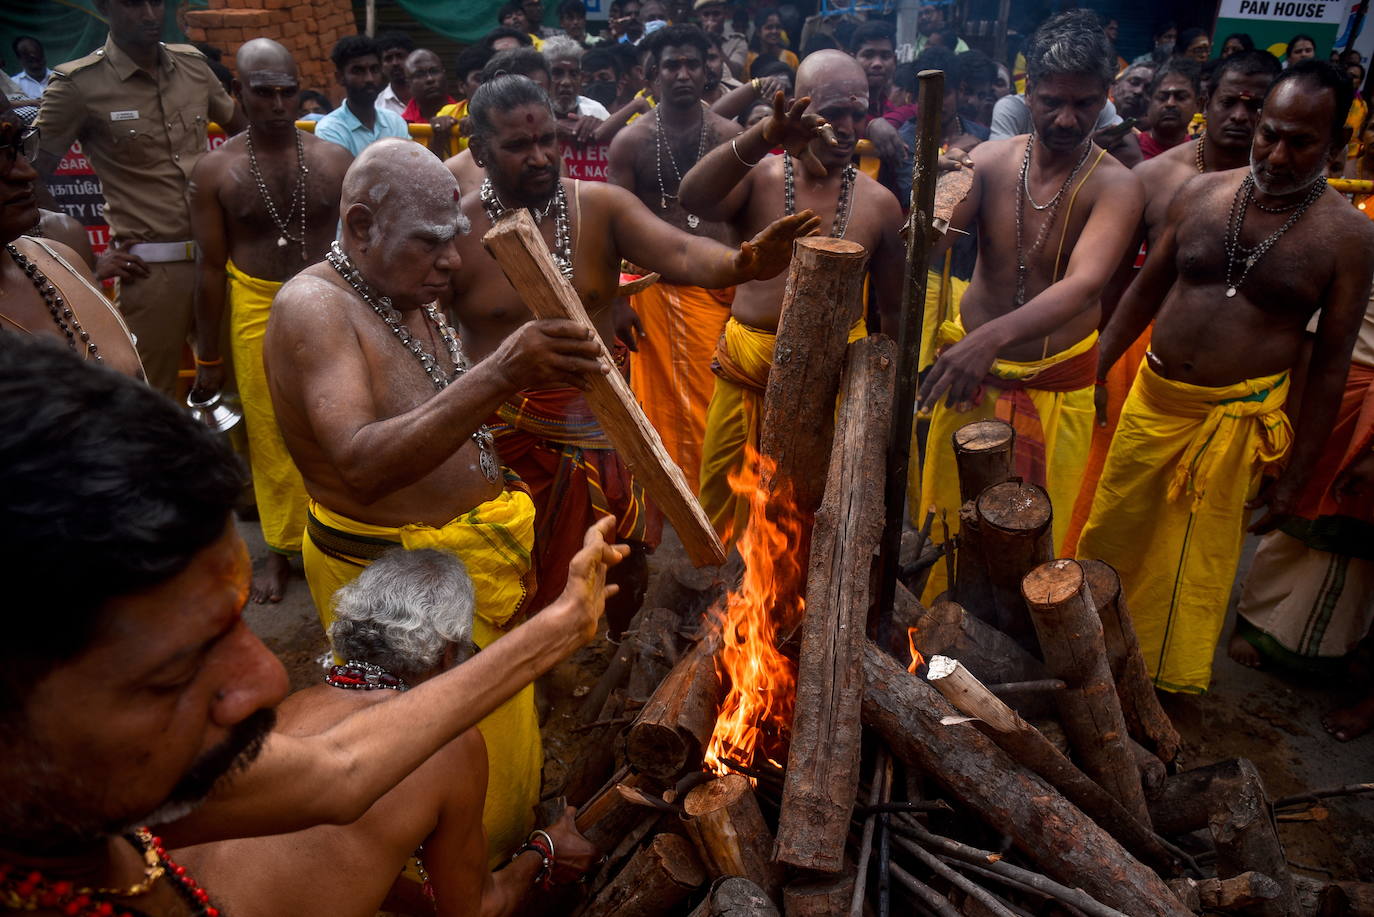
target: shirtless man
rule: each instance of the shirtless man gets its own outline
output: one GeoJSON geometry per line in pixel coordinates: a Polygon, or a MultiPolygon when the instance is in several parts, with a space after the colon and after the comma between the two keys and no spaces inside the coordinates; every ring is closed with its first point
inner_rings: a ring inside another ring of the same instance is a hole
{"type": "MultiPolygon", "coordinates": [[[[871,277],[886,328],[896,328],[904,250],[900,239],[901,209],[891,192],[852,166],[854,148],[868,111],[869,85],[860,64],[840,51],[822,50],[806,57],[798,71],[796,92],[801,96],[785,111],[782,93],[774,95],[772,115],[709,153],[682,179],[680,204],[707,220],[726,222],[744,237],[786,212],[788,197],[822,217],[822,232],[860,243],[869,254],[871,277]],[[818,132],[827,123],[836,142],[827,143],[818,132]],[[779,145],[787,151],[786,156],[768,156],[779,145]]],[[[759,432],[747,419],[761,414],[749,406],[761,403],[780,315],[786,278],[781,276],[740,286],[712,368],[717,375],[708,414],[701,473],[701,501],[718,532],[741,535],[748,510],[747,501],[735,499],[727,478],[743,469],[747,443],[757,448],[759,432]]],[[[850,340],[864,335],[862,307],[853,314],[837,314],[834,320],[850,328],[850,340]]]]}
{"type": "MultiPolygon", "coordinates": [[[[1136,166],[1133,170],[1145,191],[1145,205],[1140,224],[1103,295],[1100,327],[1105,327],[1127,287],[1137,276],[1142,242],[1149,248],[1164,230],[1168,209],[1178,189],[1199,172],[1225,171],[1247,165],[1261,103],[1268,86],[1281,71],[1279,61],[1266,51],[1239,52],[1221,61],[1213,78],[1215,89],[1203,102],[1207,121],[1206,131],[1193,143],[1182,144],[1136,166]]],[[[1094,429],[1092,447],[1062,550],[1065,555],[1072,555],[1090,508],[1122,406],[1150,341],[1146,332],[1108,370],[1099,372],[1095,392],[1096,425],[1094,429]]]]}
{"type": "MultiPolygon", "coordinates": [[[[529,48],[518,48],[496,53],[482,69],[479,84],[487,82],[499,75],[515,75],[524,76],[536,83],[547,94],[550,90],[550,66],[542,53],[529,48]]],[[[486,174],[474,157],[474,153],[469,146],[457,155],[448,159],[445,163],[465,192],[479,186],[486,174]]]]}
{"type": "MultiPolygon", "coordinates": [[[[528,592],[535,509],[526,493],[503,485],[500,459],[481,420],[518,389],[531,384],[585,384],[582,374],[603,371],[588,332],[568,322],[511,322],[503,339],[489,340],[482,362],[455,379],[466,357],[438,310],[430,307],[460,268],[458,237],[466,222],[458,211],[458,185],[441,163],[420,144],[396,139],[371,145],[351,166],[342,184],[342,239],[326,262],[310,266],[285,284],[275,300],[263,349],[267,377],[281,432],[310,495],[303,555],[312,596],[327,627],[334,593],[390,544],[443,548],[465,559],[480,595],[473,640],[484,649],[513,624],[528,592]]],[[[542,758],[532,690],[527,688],[482,723],[492,769],[503,778],[488,796],[485,823],[493,855],[508,854],[529,832],[530,807],[538,796],[542,758]]]]}
{"type": "MultiPolygon", "coordinates": [[[[640,118],[619,133],[610,146],[608,180],[634,193],[652,212],[683,231],[730,244],[735,236],[731,226],[689,214],[678,201],[679,181],[706,152],[740,134],[740,125],[709,110],[703,103],[708,41],[704,32],[694,26],[676,25],[658,30],[643,43],[654,78],[653,93],[660,102],[651,115],[640,118]]],[[[619,320],[619,336],[630,349],[631,385],[669,452],[694,488],[699,478],[707,408],[714,385],[709,363],[730,312],[733,288],[718,290],[660,282],[630,298],[629,307],[634,313],[619,320]]]]}
{"type": "Polygon", "coordinates": [[[1349,137],[1344,122],[1353,91],[1343,72],[1316,61],[1291,67],[1272,82],[1252,145],[1251,168],[1194,177],[1174,196],[1167,223],[1105,332],[1100,365],[1107,369],[1155,317],[1151,349],[1127,400],[1077,554],[1110,562],[1119,572],[1147,664],[1158,688],[1197,693],[1206,690],[1241,548],[1248,499],[1256,496],[1261,474],[1287,459],[1286,468],[1248,505],[1269,507],[1251,531],[1269,532],[1291,512],[1332,428],[1374,271],[1374,228],[1338,194],[1324,187],[1325,161],[1349,137]],[[1292,370],[1303,344],[1305,327],[1318,309],[1320,318],[1294,435],[1283,411],[1292,370]]]}
{"type": "MultiPolygon", "coordinates": [[[[513,861],[493,873],[488,866],[481,812],[488,785],[502,777],[488,774],[485,740],[476,728],[447,743],[351,824],[319,826],[292,833],[230,840],[181,849],[173,856],[215,892],[219,905],[231,914],[289,914],[295,917],[372,917],[379,909],[404,910],[402,903],[411,897],[440,915],[472,914],[495,917],[511,914],[535,890],[544,866],[544,838],[535,833],[513,861]],[[422,845],[421,861],[434,903],[424,900],[419,884],[397,875],[415,875],[406,865],[422,845]]],[[[323,683],[292,694],[277,710],[276,734],[297,737],[316,736],[358,712],[399,699],[403,693],[453,669],[468,656],[474,604],[473,584],[462,564],[448,552],[392,550],[340,591],[329,641],[337,657],[348,661],[330,670],[323,683]]],[[[596,858],[595,848],[576,831],[569,811],[546,827],[554,852],[553,880],[574,881],[596,858]]]]}
{"type": "MultiPolygon", "coordinates": [[[[1076,9],[1053,17],[1037,30],[1028,47],[1027,93],[1034,133],[981,144],[971,152],[972,184],[966,199],[954,211],[950,230],[978,227],[979,257],[957,318],[939,327],[936,346],[944,348],[920,388],[920,406],[932,412],[918,505],[944,511],[954,525],[961,503],[950,436],[966,423],[1000,417],[1017,420],[1016,469],[1021,478],[1046,488],[1055,507],[1054,542],[1060,545],[1090,446],[1100,293],[1122,255],[1139,220],[1143,196],[1138,179],[1093,142],[1091,135],[1112,79],[1111,49],[1094,13],[1076,9]]],[[[925,593],[928,600],[945,588],[943,571],[936,572],[925,593]]]]}
{"type": "MultiPolygon", "coordinates": [[[[481,237],[507,207],[525,207],[541,217],[540,229],[556,260],[573,284],[607,347],[615,347],[614,310],[622,259],[661,274],[665,282],[717,289],[759,278],[779,278],[790,260],[793,239],[816,229],[818,220],[808,211],[770,223],[766,221],[737,249],[705,236],[693,235],[659,219],[629,191],[614,185],[561,179],[556,124],[547,94],[523,77],[498,77],[479,88],[469,108],[473,131],[470,150],[487,175],[480,187],[464,189],[462,208],[474,230],[457,241],[466,269],[453,275],[454,310],[473,359],[484,359],[530,315],[497,263],[481,248],[481,237]]],[[[532,375],[497,412],[495,431],[505,459],[531,488],[538,508],[540,601],[545,588],[562,580],[567,562],[580,540],[579,532],[599,515],[614,514],[619,522],[619,538],[636,548],[617,581],[628,584],[606,614],[613,635],[621,630],[641,599],[646,571],[645,550],[658,543],[660,524],[576,388],[532,375]]]]}
{"type": "Polygon", "coordinates": [[[294,119],[299,91],[296,65],[288,49],[270,39],[262,38],[245,43],[237,53],[234,89],[250,125],[199,161],[191,177],[191,224],[199,250],[196,298],[196,380],[192,397],[205,402],[222,390],[226,378],[221,337],[226,299],[230,310],[230,348],[247,426],[255,496],[267,551],[266,565],[253,579],[251,600],[258,604],[281,601],[290,575],[289,557],[300,555],[305,524],[306,490],[278,429],[262,367],[263,338],[273,298],[282,283],[322,257],[335,235],[342,178],[353,158],[347,149],[296,129],[294,119]]]}

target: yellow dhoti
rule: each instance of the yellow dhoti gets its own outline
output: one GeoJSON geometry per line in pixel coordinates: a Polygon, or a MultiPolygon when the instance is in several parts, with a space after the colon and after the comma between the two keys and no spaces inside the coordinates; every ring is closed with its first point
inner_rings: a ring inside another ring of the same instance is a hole
{"type": "MultiPolygon", "coordinates": [[[[450,552],[462,559],[473,582],[476,603],[472,635],[480,651],[499,638],[533,589],[531,555],[534,533],[534,506],[526,492],[509,490],[438,528],[422,525],[395,527],[372,525],[344,517],[310,500],[303,556],[307,581],[326,632],[332,620],[332,597],[339,588],[356,578],[377,556],[399,545],[407,549],[431,548],[450,552]]],[[[479,723],[488,754],[489,780],[483,814],[490,864],[494,867],[504,862],[532,831],[533,809],[541,790],[542,750],[532,684],[528,686],[479,723]]]]}
{"type": "Polygon", "coordinates": [[[734,288],[710,290],[699,287],[668,284],[660,281],[632,297],[630,301],[646,332],[630,355],[630,384],[647,417],[659,433],[668,452],[694,487],[700,478],[702,446],[706,428],[706,414],[715,383],[710,367],[713,352],[729,317],[734,288]]]}
{"type": "Polygon", "coordinates": [[[1220,387],[1204,387],[1164,379],[1143,362],[1123,409],[1089,515],[1078,544],[1078,557],[1104,560],[1117,569],[1146,663],[1158,688],[1199,694],[1208,688],[1215,647],[1222,628],[1241,551],[1246,519],[1245,503],[1255,493],[1265,467],[1284,459],[1293,435],[1283,408],[1289,386],[1287,372],[1220,387]]]}
{"type": "Polygon", "coordinates": [[[255,497],[264,539],[268,548],[280,554],[295,555],[301,552],[308,499],[302,478],[285,446],[273,409],[264,368],[263,341],[273,299],[282,284],[249,276],[229,260],[227,264],[232,358],[248,436],[248,446],[255,497]]]}
{"type": "MultiPolygon", "coordinates": [[[[748,502],[735,496],[729,478],[741,474],[748,449],[758,453],[764,396],[777,334],[742,324],[732,317],[728,321],[718,343],[711,369],[716,375],[715,386],[707,412],[701,464],[700,501],[717,532],[724,538],[738,537],[743,531],[748,513],[748,502]]],[[[850,327],[847,340],[851,343],[865,336],[864,320],[860,319],[850,327]]]]}
{"type": "MultiPolygon", "coordinates": [[[[947,518],[951,535],[958,531],[958,513],[962,504],[952,443],[952,434],[967,423],[1003,418],[1017,429],[1018,472],[1025,480],[1045,487],[1054,508],[1053,535],[1056,546],[1061,543],[1091,443],[1094,416],[1093,381],[1097,335],[1096,331],[1065,350],[1033,362],[995,360],[975,407],[962,413],[946,405],[943,398],[932,409],[926,451],[921,464],[911,463],[913,475],[919,467],[919,489],[911,479],[908,485],[918,494],[910,503],[913,519],[921,520],[930,506],[947,518]],[[1028,449],[1035,452],[1034,471],[1023,474],[1019,454],[1028,449]],[[1007,381],[1006,389],[996,387],[997,379],[1007,381]]],[[[922,597],[928,603],[948,588],[944,565],[935,564],[922,597]]],[[[941,347],[960,341],[966,333],[959,322],[945,322],[940,329],[941,347]]],[[[936,524],[931,533],[942,538],[944,527],[936,524]]]]}

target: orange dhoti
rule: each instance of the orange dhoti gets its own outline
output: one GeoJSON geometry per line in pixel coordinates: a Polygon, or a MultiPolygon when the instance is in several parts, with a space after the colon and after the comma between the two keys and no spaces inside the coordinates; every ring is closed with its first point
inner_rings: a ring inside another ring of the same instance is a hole
{"type": "Polygon", "coordinates": [[[630,298],[630,303],[639,318],[644,332],[630,358],[630,381],[632,389],[667,450],[695,490],[699,481],[707,410],[716,383],[710,364],[730,312],[735,288],[716,290],[658,282],[630,298]]]}

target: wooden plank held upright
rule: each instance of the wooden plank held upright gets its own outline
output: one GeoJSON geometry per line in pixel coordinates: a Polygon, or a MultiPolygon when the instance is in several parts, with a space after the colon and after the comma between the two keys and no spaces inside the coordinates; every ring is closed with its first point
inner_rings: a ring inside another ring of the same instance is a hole
{"type": "MultiPolygon", "coordinates": [[[[621,459],[677,531],[689,556],[697,566],[724,564],[727,553],[680,469],[667,453],[657,431],[647,419],[622,375],[614,371],[607,375],[591,377],[587,400],[621,459]]],[[[558,270],[532,218],[523,208],[508,212],[482,239],[523,301],[537,318],[573,320],[590,329],[594,327],[573,287],[558,270]]],[[[602,358],[612,366],[612,357],[602,342],[602,358]]]]}

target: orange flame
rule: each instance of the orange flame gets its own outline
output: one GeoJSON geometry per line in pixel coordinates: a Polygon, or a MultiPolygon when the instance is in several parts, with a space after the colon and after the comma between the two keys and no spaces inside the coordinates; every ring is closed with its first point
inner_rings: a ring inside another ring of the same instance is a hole
{"type": "Polygon", "coordinates": [[[908,629],[909,650],[911,658],[911,662],[907,670],[910,673],[915,674],[919,666],[925,662],[924,656],[918,651],[915,641],[915,637],[918,631],[918,627],[912,627],[908,629]]]}
{"type": "Polygon", "coordinates": [[[806,558],[801,556],[802,526],[788,487],[774,476],[772,467],[758,467],[767,460],[749,449],[742,472],[729,478],[732,490],[749,504],[750,516],[737,546],[746,566],[741,584],[726,596],[716,671],[729,688],[704,758],[709,769],[722,776],[731,770],[730,760],[750,765],[760,744],[766,753],[790,727],[795,699],[795,666],[777,648],[779,636],[791,633],[800,623],[804,602],[800,592],[806,558]]]}

